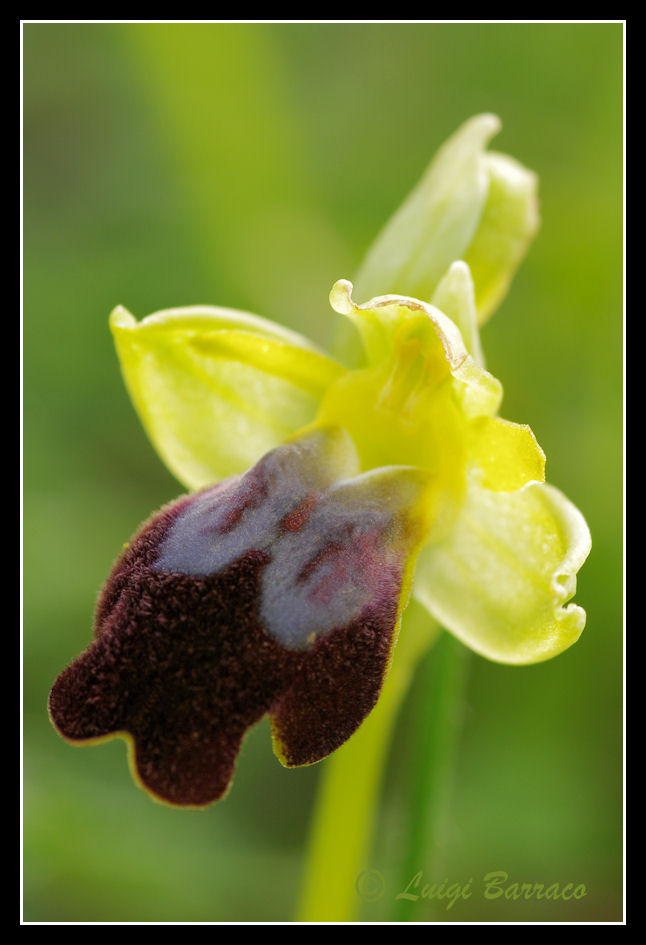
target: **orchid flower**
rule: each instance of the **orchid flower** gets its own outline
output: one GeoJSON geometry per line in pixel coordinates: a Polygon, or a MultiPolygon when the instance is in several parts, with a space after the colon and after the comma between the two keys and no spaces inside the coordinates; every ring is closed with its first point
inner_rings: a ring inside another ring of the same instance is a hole
{"type": "Polygon", "coordinates": [[[139,322],[121,306],[112,311],[110,323],[128,390],[149,437],[169,468],[190,491],[155,514],[138,530],[116,562],[98,601],[93,642],[57,679],[50,696],[50,718],[70,742],[87,743],[118,735],[129,741],[134,776],[155,798],[175,805],[204,806],[224,796],[232,779],[236,757],[246,730],[268,713],[275,753],[286,767],[315,763],[345,743],[374,707],[393,659],[405,607],[412,594],[438,622],[479,654],[503,663],[528,664],[553,657],[578,640],[586,613],[571,602],[578,572],[590,549],[590,535],[581,513],[544,478],[545,458],[530,428],[499,417],[503,386],[484,367],[478,326],[500,301],[537,227],[535,177],[510,158],[483,150],[499,121],[486,114],[469,121],[443,147],[413,194],[378,238],[356,279],[357,291],[344,279],[333,284],[331,308],[349,320],[361,344],[361,358],[350,364],[324,353],[300,335],[247,312],[204,306],[159,311],[139,322]]]}

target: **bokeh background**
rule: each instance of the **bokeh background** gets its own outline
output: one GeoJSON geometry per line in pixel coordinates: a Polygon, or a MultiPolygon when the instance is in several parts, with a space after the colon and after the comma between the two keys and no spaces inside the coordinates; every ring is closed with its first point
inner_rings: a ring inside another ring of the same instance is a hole
{"type": "MultiPolygon", "coordinates": [[[[264,721],[248,735],[228,799],[204,812],[180,812],[158,805],[132,784],[120,739],[97,748],[73,749],[54,734],[46,714],[47,691],[58,672],[89,643],[95,597],[121,545],[150,512],[182,491],[150,448],[125,394],[107,326],[108,313],[119,302],[140,318],[158,309],[204,302],[252,310],[328,343],[335,324],[326,296],[335,279],[351,277],[374,235],[414,184],[437,147],[463,120],[483,110],[500,114],[504,128],[492,146],[516,157],[540,174],[542,229],[505,302],[482,334],[489,369],[505,383],[504,417],[531,424],[548,457],[548,477],[583,509],[593,534],[593,550],[580,575],[576,600],[588,610],[588,626],[577,645],[550,663],[524,668],[503,667],[470,655],[442,867],[419,863],[427,881],[473,882],[473,896],[447,911],[422,902],[415,917],[421,921],[620,921],[622,902],[622,25],[606,24],[52,24],[29,23],[24,35],[24,920],[41,922],[290,921],[298,895],[311,808],[322,766],[286,772],[274,759],[264,721]],[[586,898],[570,902],[485,901],[480,878],[503,869],[511,882],[585,883],[586,898]]],[[[382,872],[387,894],[361,906],[363,920],[388,919],[401,877],[401,825],[406,819],[405,769],[417,718],[415,691],[397,729],[374,846],[366,866],[382,872]]]]}

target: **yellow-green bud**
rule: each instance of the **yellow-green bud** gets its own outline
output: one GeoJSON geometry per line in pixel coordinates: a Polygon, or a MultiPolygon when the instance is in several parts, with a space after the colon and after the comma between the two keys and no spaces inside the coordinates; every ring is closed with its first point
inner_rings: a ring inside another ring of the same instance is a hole
{"type": "Polygon", "coordinates": [[[398,293],[429,301],[443,276],[454,260],[464,260],[469,264],[474,280],[478,321],[482,322],[500,302],[538,227],[537,188],[536,175],[505,155],[485,151],[486,145],[501,127],[500,119],[490,113],[471,118],[441,147],[417,186],[383,229],[366,256],[354,283],[355,296],[362,300],[386,293],[398,293]]]}

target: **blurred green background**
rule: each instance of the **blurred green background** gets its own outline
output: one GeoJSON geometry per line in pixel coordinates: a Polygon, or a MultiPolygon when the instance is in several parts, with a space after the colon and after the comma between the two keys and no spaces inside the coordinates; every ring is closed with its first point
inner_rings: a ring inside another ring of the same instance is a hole
{"type": "MultiPolygon", "coordinates": [[[[223,304],[275,318],[326,345],[336,324],[326,296],[336,278],[351,278],[372,238],[417,180],[437,146],[465,119],[483,110],[500,114],[504,129],[492,144],[540,173],[542,229],[505,302],[482,334],[488,367],[505,385],[504,417],[531,425],[548,457],[548,478],[585,511],[593,536],[593,550],[580,575],[576,599],[589,613],[581,641],[553,662],[525,668],[503,667],[470,655],[453,789],[440,874],[420,862],[426,881],[473,882],[473,895],[450,910],[422,902],[415,917],[421,921],[619,921],[622,910],[622,24],[29,24],[24,25],[24,920],[28,921],[290,921],[298,894],[310,812],[322,765],[287,772],[274,760],[265,721],[248,735],[228,799],[202,812],[181,812],[157,805],[131,782],[121,740],[84,750],[68,746],[50,728],[45,699],[55,677],[90,641],[94,599],[121,545],[150,512],[182,491],[150,448],[125,394],[107,326],[109,310],[121,302],[139,318],[157,309],[199,303],[223,304]],[[588,894],[578,902],[484,900],[481,877],[503,869],[511,882],[584,883],[588,894]]],[[[361,906],[364,920],[388,919],[400,879],[406,764],[416,720],[415,691],[398,727],[371,861],[388,883],[384,898],[361,906]]]]}

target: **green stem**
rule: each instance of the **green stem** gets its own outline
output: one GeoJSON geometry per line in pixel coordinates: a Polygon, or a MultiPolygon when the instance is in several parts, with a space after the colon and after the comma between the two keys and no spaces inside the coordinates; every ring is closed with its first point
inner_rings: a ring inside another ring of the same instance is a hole
{"type": "Polygon", "coordinates": [[[385,760],[397,714],[419,660],[440,631],[419,605],[410,602],[390,672],[376,707],[354,736],[325,762],[314,815],[302,893],[296,920],[306,922],[348,922],[354,920],[361,902],[356,887],[358,875],[365,869],[379,797],[385,760]]]}
{"type": "Polygon", "coordinates": [[[416,686],[418,694],[414,714],[417,736],[413,749],[413,767],[406,836],[408,841],[401,874],[397,901],[392,920],[402,922],[417,919],[428,921],[432,919],[431,909],[437,902],[424,899],[421,894],[425,884],[441,883],[444,878],[443,866],[453,773],[461,713],[460,706],[469,652],[449,634],[445,633],[422,664],[416,686]]]}

